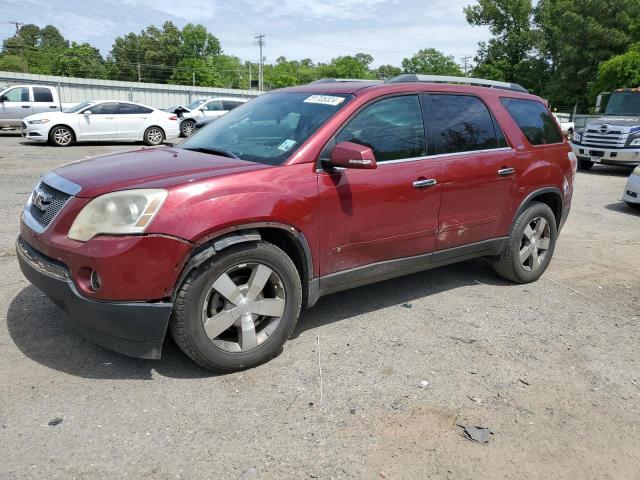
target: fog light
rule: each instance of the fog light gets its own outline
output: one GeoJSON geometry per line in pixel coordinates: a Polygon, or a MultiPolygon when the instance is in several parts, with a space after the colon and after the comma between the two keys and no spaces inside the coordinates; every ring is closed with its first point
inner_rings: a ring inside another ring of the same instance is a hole
{"type": "Polygon", "coordinates": [[[90,277],[90,284],[91,288],[95,291],[98,291],[101,287],[101,279],[97,271],[93,270],[92,271],[90,277]]]}

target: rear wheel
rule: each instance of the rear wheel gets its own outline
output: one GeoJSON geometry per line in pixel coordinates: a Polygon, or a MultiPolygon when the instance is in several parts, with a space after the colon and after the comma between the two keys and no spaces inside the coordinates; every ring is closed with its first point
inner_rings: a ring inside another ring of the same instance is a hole
{"type": "Polygon", "coordinates": [[[513,226],[507,245],[502,254],[495,259],[493,265],[496,272],[503,278],[519,283],[529,283],[535,281],[544,273],[550,262],[555,248],[557,229],[555,217],[549,206],[545,204],[534,202],[520,214],[513,226]]]}
{"type": "Polygon", "coordinates": [[[164,133],[161,127],[153,126],[146,129],[143,136],[143,140],[146,145],[153,146],[159,145],[163,143],[164,139],[164,133]]]}
{"type": "Polygon", "coordinates": [[[593,167],[594,164],[595,163],[589,160],[585,160],[579,159],[578,162],[578,170],[584,171],[589,170],[593,167]]]}
{"type": "Polygon", "coordinates": [[[75,140],[75,136],[73,132],[69,127],[63,126],[56,126],[52,128],[49,134],[49,143],[54,146],[63,147],[69,146],[73,144],[75,140]]]}
{"type": "Polygon", "coordinates": [[[196,121],[187,119],[182,122],[180,126],[180,136],[184,137],[188,137],[192,135],[195,129],[195,127],[196,121]]]}
{"type": "Polygon", "coordinates": [[[175,341],[185,354],[204,367],[215,371],[226,372],[253,367],[278,355],[296,325],[302,302],[302,291],[300,278],[294,264],[285,252],[271,244],[259,242],[230,247],[190,274],[180,288],[175,301],[170,330],[175,341]]]}

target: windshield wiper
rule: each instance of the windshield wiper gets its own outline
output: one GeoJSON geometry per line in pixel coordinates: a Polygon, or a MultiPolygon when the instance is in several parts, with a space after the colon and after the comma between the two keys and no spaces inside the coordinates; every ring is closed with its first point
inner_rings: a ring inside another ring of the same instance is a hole
{"type": "Polygon", "coordinates": [[[185,150],[195,151],[198,152],[215,155],[223,156],[231,158],[240,159],[240,157],[234,153],[230,151],[222,149],[211,148],[203,147],[184,147],[185,150]]]}

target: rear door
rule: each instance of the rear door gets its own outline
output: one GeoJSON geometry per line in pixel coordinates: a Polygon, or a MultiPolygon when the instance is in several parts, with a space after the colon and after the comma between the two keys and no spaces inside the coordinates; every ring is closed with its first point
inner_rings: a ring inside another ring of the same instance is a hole
{"type": "Polygon", "coordinates": [[[33,113],[30,98],[30,87],[14,87],[3,93],[4,101],[0,102],[0,119],[11,121],[11,124],[18,126],[21,119],[33,113]]]}
{"type": "Polygon", "coordinates": [[[38,113],[54,111],[59,111],[59,104],[55,101],[52,89],[49,87],[32,87],[33,93],[33,97],[32,110],[34,114],[38,113]]]}
{"type": "Polygon", "coordinates": [[[117,139],[142,140],[145,129],[150,125],[150,119],[153,109],[134,104],[125,102],[118,102],[116,115],[117,127],[117,139]]]}
{"type": "Polygon", "coordinates": [[[116,102],[107,102],[89,106],[83,112],[75,115],[80,115],[78,140],[112,140],[116,138],[117,127],[116,118],[116,112],[117,106],[116,102]],[[91,114],[86,114],[87,111],[91,111],[91,114]]]}
{"type": "MultiPolygon", "coordinates": [[[[425,188],[413,184],[420,179],[416,166],[426,157],[425,135],[420,103],[418,95],[401,95],[378,100],[358,111],[335,137],[335,142],[349,141],[372,147],[379,168],[368,170],[346,169],[333,172],[318,173],[320,225],[320,270],[322,276],[370,264],[428,253],[435,248],[440,196],[440,187],[425,188]]],[[[436,177],[439,166],[435,163],[421,166],[423,174],[430,178],[436,177]]]]}
{"type": "Polygon", "coordinates": [[[508,146],[502,131],[483,101],[476,96],[453,94],[429,94],[423,96],[423,107],[429,134],[429,150],[433,160],[438,162],[441,168],[438,181],[441,185],[442,199],[439,214],[437,243],[436,250],[443,250],[503,236],[501,229],[504,217],[511,214],[510,208],[515,194],[514,189],[517,164],[514,150],[508,146]]]}

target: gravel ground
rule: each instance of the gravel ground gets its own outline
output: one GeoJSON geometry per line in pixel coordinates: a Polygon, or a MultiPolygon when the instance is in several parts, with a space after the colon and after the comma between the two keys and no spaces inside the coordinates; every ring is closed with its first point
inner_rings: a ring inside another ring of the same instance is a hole
{"type": "Polygon", "coordinates": [[[13,249],[22,204],[41,173],[74,159],[133,148],[129,145],[105,144],[62,149],[24,143],[19,136],[0,135],[0,268],[0,478],[75,479],[152,478],[156,479],[273,478],[640,479],[640,373],[638,369],[640,265],[640,216],[619,201],[629,171],[597,166],[590,172],[578,174],[572,212],[560,238],[552,265],[536,284],[514,286],[499,279],[485,260],[471,261],[326,297],[305,314],[281,356],[260,367],[237,374],[213,376],[191,362],[169,341],[162,361],[134,360],[91,345],[68,328],[64,314],[21,276],[13,249]],[[488,445],[466,440],[457,424],[479,425],[493,430],[488,445]]]}

